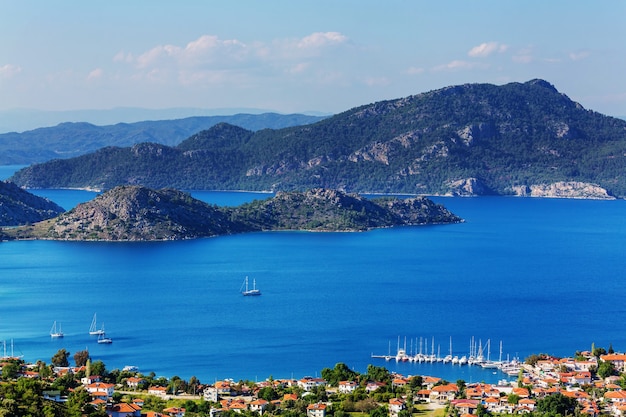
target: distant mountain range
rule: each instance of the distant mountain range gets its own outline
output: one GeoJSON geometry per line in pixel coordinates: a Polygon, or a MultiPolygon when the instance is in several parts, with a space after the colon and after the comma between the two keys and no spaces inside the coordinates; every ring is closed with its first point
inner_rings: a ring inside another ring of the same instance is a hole
{"type": "MultiPolygon", "coordinates": [[[[151,142],[173,146],[192,135],[220,123],[225,122],[254,131],[269,128],[276,129],[307,124],[322,120],[324,116],[312,116],[300,114],[288,114],[266,113],[256,114],[241,113],[233,115],[198,116],[179,119],[146,121],[99,126],[84,122],[65,122],[53,127],[40,128],[19,133],[15,132],[0,134],[0,165],[25,165],[60,158],[68,158],[88,153],[107,146],[129,146],[143,142],[151,142]]],[[[136,118],[142,113],[137,110],[132,113],[136,118]]],[[[145,112],[145,118],[157,111],[145,112]]],[[[85,114],[85,120],[90,120],[89,116],[85,114]]]]}
{"type": "MultiPolygon", "coordinates": [[[[65,122],[85,122],[100,126],[111,125],[119,123],[132,123],[149,120],[172,120],[193,117],[220,116],[240,114],[250,114],[277,113],[271,110],[252,108],[215,108],[211,109],[199,108],[178,108],[152,109],[132,107],[115,107],[117,108],[105,109],[68,110],[59,111],[18,108],[0,110],[0,133],[21,132],[46,127],[52,127],[65,122]]],[[[320,116],[324,117],[330,115],[317,112],[304,112],[305,115],[320,116]]]]}
{"type": "Polygon", "coordinates": [[[139,184],[154,188],[252,190],[304,190],[318,187],[359,192],[466,195],[531,195],[588,198],[626,197],[626,121],[587,110],[558,91],[548,82],[536,79],[523,83],[512,83],[500,86],[488,84],[468,84],[448,87],[407,97],[364,105],[306,126],[254,131],[222,123],[192,136],[176,146],[144,143],[125,148],[108,147],[87,155],[35,165],[17,172],[11,180],[24,187],[45,188],[70,187],[108,189],[123,184],[139,184]]]}

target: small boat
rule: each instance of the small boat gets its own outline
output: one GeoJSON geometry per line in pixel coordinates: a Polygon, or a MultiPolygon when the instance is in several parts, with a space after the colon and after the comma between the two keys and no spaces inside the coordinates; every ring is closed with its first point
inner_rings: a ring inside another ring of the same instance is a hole
{"type": "Polygon", "coordinates": [[[90,324],[89,334],[92,335],[99,335],[104,334],[104,330],[102,329],[97,329],[97,322],[96,313],[94,313],[94,314],[91,325],[90,324]]]}
{"type": "Polygon", "coordinates": [[[97,343],[102,344],[110,344],[112,343],[112,339],[108,337],[103,333],[104,334],[99,335],[97,342],[97,343]]]}
{"type": "Polygon", "coordinates": [[[50,336],[53,338],[60,338],[64,337],[64,333],[62,331],[60,323],[57,330],[57,323],[55,320],[50,331],[50,336]]]}
{"type": "Polygon", "coordinates": [[[240,290],[243,296],[257,296],[261,295],[261,294],[260,290],[256,288],[256,281],[254,278],[253,283],[253,288],[249,290],[248,279],[247,275],[242,286],[240,290]]]}
{"type": "Polygon", "coordinates": [[[110,344],[112,343],[112,339],[106,336],[104,329],[104,323],[102,326],[101,332],[98,337],[97,343],[102,344],[110,344]]]}

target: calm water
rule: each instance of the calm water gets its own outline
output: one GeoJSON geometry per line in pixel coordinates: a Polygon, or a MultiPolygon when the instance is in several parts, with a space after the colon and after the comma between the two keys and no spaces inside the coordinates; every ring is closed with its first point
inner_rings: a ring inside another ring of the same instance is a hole
{"type": "MultiPolygon", "coordinates": [[[[88,348],[93,359],[104,361],[109,369],[131,365],[166,376],[197,377],[205,383],[221,378],[256,379],[310,376],[341,361],[362,373],[370,363],[408,374],[437,375],[453,381],[494,381],[505,377],[482,369],[439,364],[399,364],[371,358],[370,354],[394,354],[399,338],[416,352],[419,338],[427,339],[429,350],[433,336],[442,356],[448,353],[451,336],[455,355],[468,354],[470,337],[491,342],[491,359],[498,359],[500,340],[505,355],[524,357],[532,353],[572,354],[594,344],[626,351],[626,283],[624,279],[626,238],[626,202],[503,198],[441,199],[436,199],[467,221],[459,225],[396,228],[360,233],[315,233],[297,232],[261,233],[177,242],[125,243],[29,242],[0,242],[0,340],[14,340],[15,352],[30,361],[41,359],[47,362],[60,347],[74,352],[88,348]],[[99,345],[86,333],[95,311],[114,341],[112,345],[99,345]],[[238,292],[245,276],[253,277],[264,294],[260,297],[242,297],[238,292]],[[62,324],[66,337],[52,341],[48,333],[54,320],[62,324]]],[[[199,192],[194,196],[219,205],[237,204],[267,195],[251,193],[199,192]]],[[[94,197],[92,192],[40,189],[37,194],[47,196],[66,208],[94,197]]]]}

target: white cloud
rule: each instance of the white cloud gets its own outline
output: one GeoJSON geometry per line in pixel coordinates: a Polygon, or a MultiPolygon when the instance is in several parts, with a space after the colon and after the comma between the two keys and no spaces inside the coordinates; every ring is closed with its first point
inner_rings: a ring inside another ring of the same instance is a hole
{"type": "Polygon", "coordinates": [[[486,42],[474,47],[468,51],[468,56],[476,58],[479,57],[486,57],[494,53],[503,53],[507,51],[508,47],[507,45],[491,41],[493,42],[486,42]]]}
{"type": "Polygon", "coordinates": [[[416,75],[421,74],[425,72],[425,69],[420,67],[411,67],[407,69],[406,73],[410,75],[416,75]]]}
{"type": "Polygon", "coordinates": [[[335,45],[343,43],[347,40],[347,37],[338,32],[317,32],[303,38],[298,42],[297,47],[300,48],[319,48],[331,45],[335,45]]]}
{"type": "Polygon", "coordinates": [[[386,77],[366,77],[362,79],[362,82],[366,85],[370,87],[383,86],[387,86],[391,83],[389,79],[386,77]]]}
{"type": "Polygon", "coordinates": [[[577,61],[585,59],[589,57],[590,55],[589,51],[580,51],[576,52],[572,52],[569,54],[569,58],[573,61],[577,61]]]}
{"type": "Polygon", "coordinates": [[[22,67],[10,64],[6,64],[0,67],[0,78],[7,79],[12,77],[18,74],[22,71],[22,67]]]}
{"type": "Polygon", "coordinates": [[[103,76],[104,72],[101,68],[96,68],[89,73],[87,77],[87,80],[92,81],[90,80],[95,80],[100,78],[103,76]]]}
{"type": "Polygon", "coordinates": [[[477,69],[475,68],[484,69],[490,66],[486,64],[480,64],[475,62],[471,62],[460,60],[454,60],[449,63],[437,66],[431,69],[436,72],[447,71],[468,70],[477,69]]]}

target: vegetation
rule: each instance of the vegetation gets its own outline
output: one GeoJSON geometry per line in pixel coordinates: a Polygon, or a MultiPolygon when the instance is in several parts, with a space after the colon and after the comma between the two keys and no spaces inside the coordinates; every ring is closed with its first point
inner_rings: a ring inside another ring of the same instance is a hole
{"type": "Polygon", "coordinates": [[[302,193],[278,193],[274,198],[250,203],[234,208],[213,206],[192,198],[189,194],[173,190],[153,190],[137,186],[121,186],[107,192],[86,203],[80,205],[54,219],[18,228],[7,229],[3,232],[13,238],[37,238],[79,240],[162,240],[185,239],[255,231],[276,230],[307,230],[330,231],[368,230],[373,228],[406,225],[461,222],[459,218],[441,206],[424,197],[401,200],[388,198],[369,200],[357,195],[351,195],[331,190],[317,189],[302,193]]]}
{"type": "Polygon", "coordinates": [[[107,146],[130,146],[143,142],[151,142],[174,146],[190,136],[220,123],[227,123],[254,131],[267,128],[278,129],[286,127],[303,125],[319,121],[322,117],[294,114],[286,115],[271,113],[262,114],[239,114],[228,116],[203,116],[172,120],[146,121],[131,123],[122,123],[106,126],[98,126],[88,123],[62,123],[54,127],[41,128],[20,133],[15,132],[0,134],[0,165],[13,165],[37,163],[59,158],[69,158],[88,153],[107,146]]]}
{"type": "Polygon", "coordinates": [[[0,181],[0,226],[12,226],[37,222],[57,216],[64,211],[60,206],[44,198],[36,196],[18,187],[14,184],[9,182],[0,181]]]}
{"type": "Polygon", "coordinates": [[[307,126],[252,131],[226,124],[220,124],[192,136],[175,147],[152,143],[142,143],[129,148],[107,147],[88,155],[36,165],[17,172],[12,180],[21,186],[42,188],[73,187],[111,188],[121,184],[141,184],[152,188],[256,190],[302,190],[319,187],[359,192],[430,194],[525,194],[535,186],[565,182],[596,183],[614,196],[626,196],[626,121],[605,116],[585,109],[542,80],[533,80],[522,84],[512,83],[501,86],[485,84],[467,84],[358,107],[307,126]]]}

